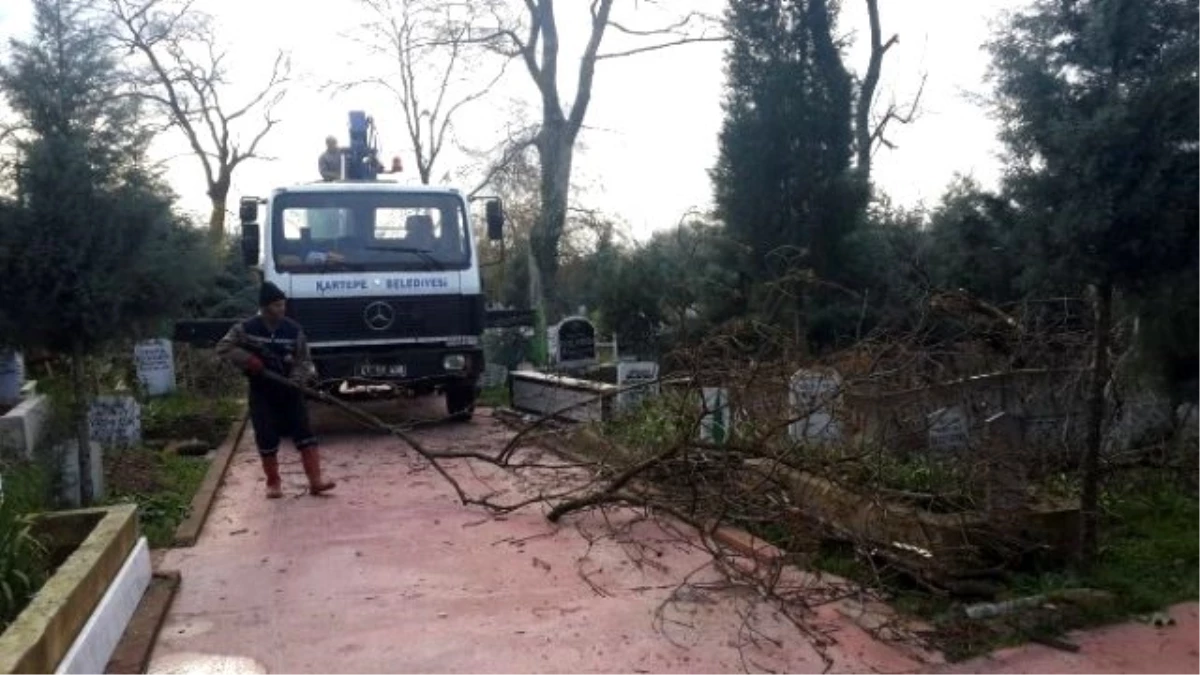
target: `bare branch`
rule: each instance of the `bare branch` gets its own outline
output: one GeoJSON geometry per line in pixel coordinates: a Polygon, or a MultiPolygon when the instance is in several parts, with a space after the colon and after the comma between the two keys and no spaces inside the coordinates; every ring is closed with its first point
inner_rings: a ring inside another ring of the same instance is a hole
{"type": "Polygon", "coordinates": [[[683,38],[673,41],[638,47],[616,52],[608,52],[597,55],[596,60],[610,59],[635,55],[688,44],[719,42],[726,42],[732,39],[728,36],[715,36],[711,37],[701,37],[683,38]]]}
{"type": "Polygon", "coordinates": [[[330,85],[340,91],[362,86],[378,86],[389,92],[395,99],[404,115],[405,131],[414,153],[417,170],[423,183],[429,183],[455,117],[463,108],[485,96],[505,73],[508,61],[501,63],[497,73],[481,88],[462,91],[463,75],[473,68],[490,45],[495,33],[481,38],[471,36],[471,28],[482,10],[469,3],[460,3],[452,6],[430,0],[359,0],[371,13],[371,19],[349,37],[388,62],[386,70],[352,81],[330,85]],[[465,21],[451,15],[452,8],[468,12],[465,21]]]}
{"type": "Polygon", "coordinates": [[[147,66],[145,74],[135,80],[134,87],[143,100],[153,103],[172,125],[180,129],[204,171],[208,193],[212,201],[210,232],[216,240],[224,235],[225,205],[234,169],[243,161],[257,157],[259,145],[279,121],[270,113],[284,94],[291,63],[282,52],[278,52],[269,78],[246,103],[230,108],[222,99],[222,91],[229,85],[225,64],[227,53],[220,48],[212,17],[192,9],[191,0],[109,0],[109,12],[116,20],[117,31],[112,37],[128,51],[141,54],[147,66]],[[238,124],[253,110],[262,110],[263,121],[249,136],[249,145],[239,145],[238,124]]]}

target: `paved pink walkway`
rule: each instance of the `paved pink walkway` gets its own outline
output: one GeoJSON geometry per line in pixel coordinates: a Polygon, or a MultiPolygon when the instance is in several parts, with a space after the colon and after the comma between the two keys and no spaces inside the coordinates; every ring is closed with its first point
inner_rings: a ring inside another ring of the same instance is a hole
{"type": "Polygon", "coordinates": [[[1069,636],[1067,640],[1079,646],[1081,651],[1073,653],[1035,644],[1002,650],[988,656],[937,669],[942,673],[1200,673],[1200,626],[1197,603],[1185,603],[1170,608],[1169,613],[1176,625],[1156,628],[1148,624],[1130,623],[1102,628],[1069,636]]]}
{"type": "MultiPolygon", "coordinates": [[[[873,639],[846,617],[846,606],[825,603],[806,616],[804,634],[749,592],[688,587],[664,605],[690,573],[694,583],[714,579],[708,555],[649,521],[622,528],[619,537],[603,535],[635,516],[630,512],[570,516],[559,527],[548,523],[537,506],[495,520],[479,508],[461,506],[449,485],[396,439],[358,434],[327,437],[324,455],[327,472],[341,484],[329,498],[303,497],[304,478],[294,451],[283,452],[286,499],[266,501],[259,466],[249,438],[244,439],[196,547],[167,551],[162,567],[183,572],[182,586],[154,651],[150,672],[763,672],[971,672],[1197,672],[1197,605],[1173,608],[1177,626],[1161,629],[1140,625],[1115,626],[1072,638],[1083,649],[1075,655],[1032,644],[961,664],[939,664],[937,658],[873,639]]],[[[495,453],[511,433],[483,411],[472,424],[436,427],[415,434],[433,450],[474,449],[495,453]]],[[[494,471],[456,464],[451,471],[472,493],[529,489],[494,471]]],[[[437,416],[441,402],[435,399],[403,411],[410,417],[437,416]]],[[[807,599],[825,585],[796,572],[796,583],[808,585],[807,599]]]]}
{"type": "MultiPolygon", "coordinates": [[[[243,441],[197,546],[168,552],[162,566],[181,570],[183,583],[155,649],[151,672],[181,672],[190,668],[287,672],[730,672],[752,671],[821,672],[827,665],[815,643],[750,593],[690,588],[663,613],[656,612],[690,572],[701,570],[693,580],[704,581],[708,556],[647,520],[618,539],[601,537],[607,529],[600,515],[571,517],[555,528],[535,506],[496,521],[479,509],[460,506],[451,488],[395,439],[356,434],[328,440],[323,452],[327,470],[340,484],[331,497],[302,497],[303,476],[294,451],[284,454],[285,499],[264,500],[259,467],[248,438],[243,441]],[[198,655],[226,658],[222,661],[188,661],[198,655]]],[[[827,604],[809,617],[833,672],[901,672],[926,668],[898,648],[876,642],[827,604]]],[[[432,450],[473,448],[495,452],[511,434],[484,411],[472,424],[438,427],[417,434],[432,450]]],[[[497,490],[512,489],[513,481],[482,469],[476,475],[497,490]]],[[[486,488],[460,463],[453,473],[477,493],[486,488]]],[[[617,525],[634,514],[615,512],[617,525]]]]}

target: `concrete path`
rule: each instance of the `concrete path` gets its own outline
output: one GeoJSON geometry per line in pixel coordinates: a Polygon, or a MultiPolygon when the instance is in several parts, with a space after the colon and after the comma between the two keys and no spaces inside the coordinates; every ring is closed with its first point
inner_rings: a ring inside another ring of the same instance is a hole
{"type": "Polygon", "coordinates": [[[1148,624],[1132,623],[1111,626],[1067,636],[1066,640],[1081,647],[1076,654],[1041,645],[1033,644],[998,651],[990,655],[937,669],[940,673],[1200,673],[1200,620],[1200,604],[1186,603],[1171,607],[1168,613],[1175,621],[1175,625],[1156,628],[1148,624]]]}
{"type": "MultiPolygon", "coordinates": [[[[249,438],[243,440],[197,546],[167,552],[162,567],[182,571],[182,585],[156,646],[149,672],[225,671],[230,672],[728,672],[757,671],[810,672],[919,671],[927,667],[901,649],[875,641],[829,604],[805,617],[806,635],[751,593],[679,585],[691,574],[693,582],[715,581],[707,554],[650,521],[637,522],[632,510],[572,517],[556,528],[534,506],[495,520],[481,509],[461,506],[449,485],[396,439],[361,434],[327,438],[323,451],[327,472],[340,483],[331,497],[303,497],[303,476],[296,453],[285,448],[283,467],[287,498],[266,501],[259,466],[249,438]]],[[[432,450],[477,449],[495,453],[512,433],[484,411],[470,424],[437,427],[417,434],[432,450]]],[[[473,492],[514,490],[513,481],[500,473],[459,464],[452,471],[473,492]]]]}
{"type": "MultiPolygon", "coordinates": [[[[303,495],[304,478],[294,450],[283,451],[286,498],[266,501],[260,469],[249,435],[242,442],[196,547],[167,551],[161,566],[182,571],[182,585],[154,651],[150,672],[362,672],[878,672],[1197,672],[1197,605],[1173,608],[1177,626],[1161,629],[1140,625],[1115,626],[1072,638],[1082,649],[1073,655],[1033,644],[960,664],[944,664],[935,656],[874,639],[859,627],[873,620],[849,620],[846,603],[820,599],[838,590],[798,571],[789,582],[816,606],[802,617],[802,631],[752,594],[703,584],[718,581],[707,553],[688,543],[688,536],[622,511],[571,516],[555,527],[537,506],[495,519],[479,508],[461,506],[449,485],[399,441],[373,434],[327,435],[323,453],[327,472],[340,483],[333,495],[317,499],[303,495]]],[[[479,450],[494,454],[512,434],[485,411],[469,424],[434,427],[415,434],[433,450],[479,450]]],[[[456,462],[451,471],[471,493],[500,492],[515,497],[530,488],[496,471],[456,462]]],[[[441,403],[435,399],[403,409],[408,418],[436,417],[441,403]]]]}

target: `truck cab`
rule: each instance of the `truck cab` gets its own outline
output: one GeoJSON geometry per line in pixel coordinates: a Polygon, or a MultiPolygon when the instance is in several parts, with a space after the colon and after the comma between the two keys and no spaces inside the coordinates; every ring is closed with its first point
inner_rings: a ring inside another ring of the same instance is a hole
{"type": "MultiPolygon", "coordinates": [[[[445,393],[448,415],[459,420],[471,417],[485,364],[480,341],[485,327],[485,300],[481,286],[480,261],[469,201],[454,188],[404,185],[374,178],[367,180],[336,180],[275,189],[268,197],[242,197],[239,212],[242,228],[242,252],[247,262],[288,295],[288,315],[300,323],[306,333],[322,387],[335,394],[375,387],[415,395],[445,393]]],[[[486,202],[488,239],[501,239],[505,217],[498,199],[486,202]]]]}

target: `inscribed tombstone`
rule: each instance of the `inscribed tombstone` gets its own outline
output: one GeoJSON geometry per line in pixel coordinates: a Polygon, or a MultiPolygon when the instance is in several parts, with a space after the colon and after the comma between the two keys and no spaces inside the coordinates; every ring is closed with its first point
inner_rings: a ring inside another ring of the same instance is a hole
{"type": "Polygon", "coordinates": [[[596,359],[596,333],[594,325],[584,317],[571,317],[563,321],[555,327],[557,352],[557,362],[561,365],[567,367],[574,367],[593,364],[596,359]]]}
{"type": "Polygon", "coordinates": [[[88,416],[91,440],[99,443],[106,448],[121,448],[139,445],[142,440],[140,406],[132,396],[98,396],[91,404],[88,416]]]}
{"type": "Polygon", "coordinates": [[[928,415],[928,441],[930,450],[939,451],[952,451],[966,449],[969,445],[969,421],[965,412],[961,406],[952,406],[938,410],[928,415]]]}
{"type": "Polygon", "coordinates": [[[836,441],[841,438],[841,427],[836,415],[837,402],[842,388],[842,379],[836,371],[802,369],[794,373],[790,382],[789,400],[795,415],[799,418],[790,425],[789,432],[792,439],[799,442],[827,442],[836,441]]]}
{"type": "Polygon", "coordinates": [[[134,357],[138,376],[149,396],[158,396],[173,392],[176,388],[176,381],[172,345],[171,341],[167,339],[156,339],[140,342],[134,346],[134,357]]]}
{"type": "Polygon", "coordinates": [[[617,406],[623,413],[635,409],[646,400],[659,394],[661,386],[656,382],[660,368],[656,362],[622,362],[617,363],[617,385],[622,390],[617,396],[617,406]],[[646,385],[626,390],[625,387],[632,387],[641,384],[646,385]]]}

